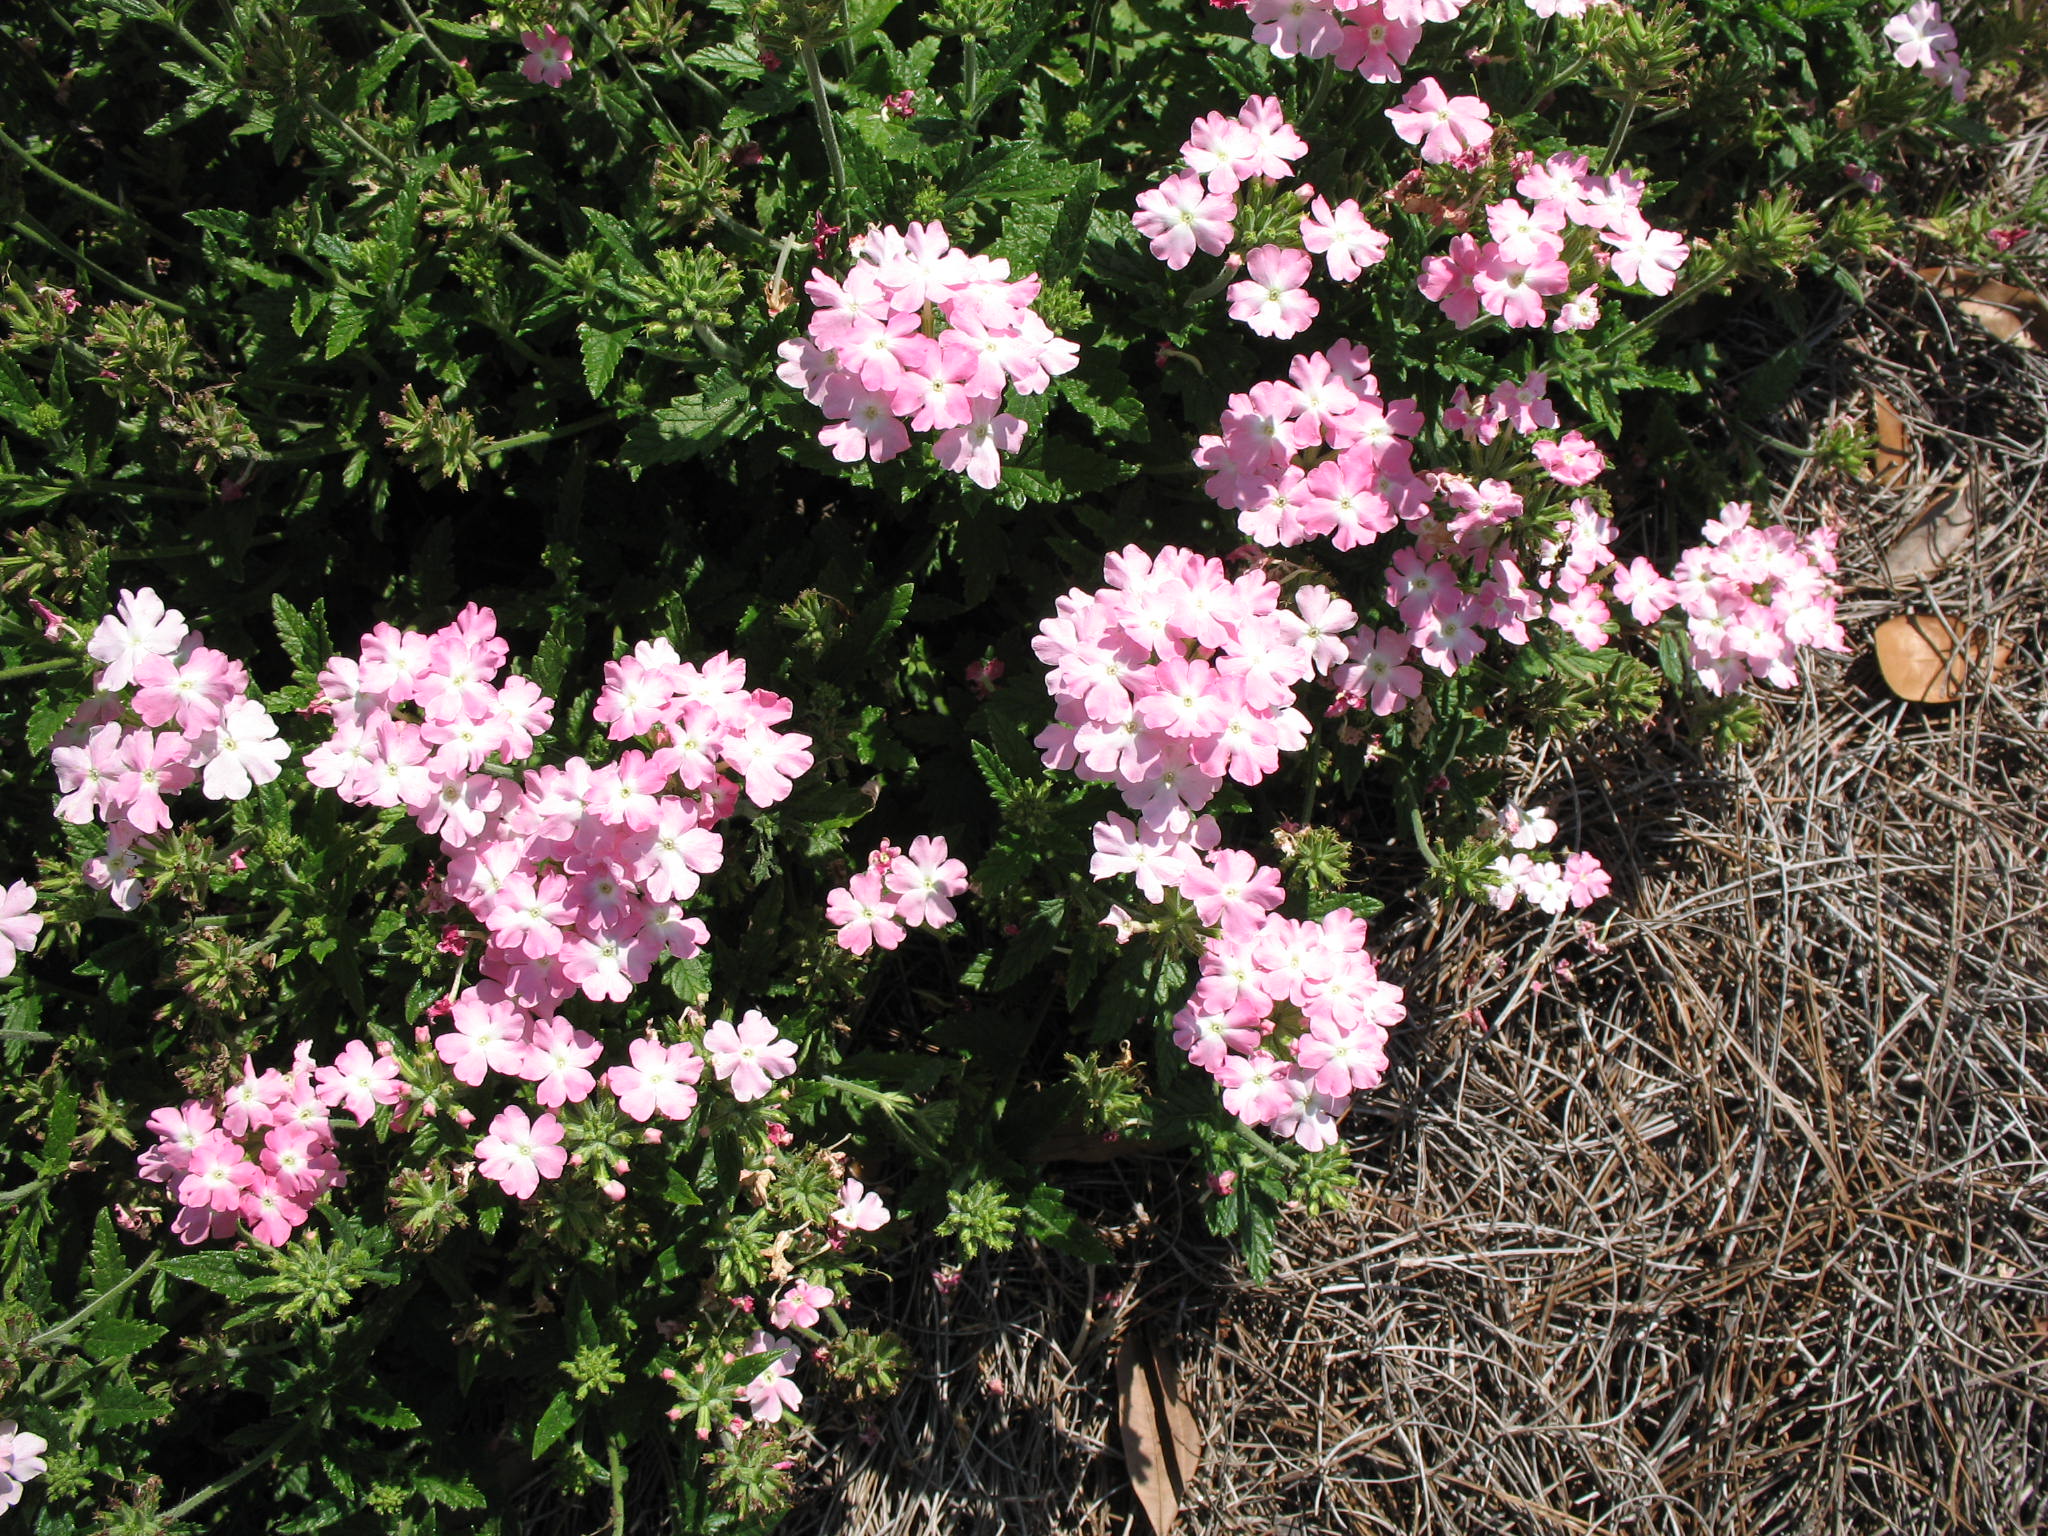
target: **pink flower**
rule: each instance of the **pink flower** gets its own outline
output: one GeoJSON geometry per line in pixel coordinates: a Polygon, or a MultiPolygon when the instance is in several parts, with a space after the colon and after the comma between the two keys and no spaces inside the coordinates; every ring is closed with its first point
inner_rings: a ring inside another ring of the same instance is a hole
{"type": "Polygon", "coordinates": [[[1384,260],[1390,240],[1387,235],[1368,224],[1356,199],[1346,199],[1333,209],[1320,195],[1310,205],[1310,212],[1302,216],[1299,227],[1303,246],[1310,252],[1323,255],[1331,277],[1343,283],[1357,279],[1363,269],[1384,260]]]}
{"type": "Polygon", "coordinates": [[[1619,281],[1638,284],[1648,292],[1659,297],[1670,294],[1675,287],[1677,271],[1691,254],[1683,236],[1675,232],[1652,228],[1636,210],[1629,209],[1615,215],[1608,228],[1602,231],[1602,239],[1615,247],[1610,268],[1619,281]]]}
{"type": "Polygon", "coordinates": [[[0,979],[11,975],[15,968],[17,954],[31,951],[46,920],[32,910],[36,900],[36,889],[24,880],[16,880],[0,897],[0,979]]]}
{"type": "Polygon", "coordinates": [[[521,33],[521,42],[529,52],[520,64],[520,71],[530,83],[558,88],[567,83],[573,72],[574,49],[570,40],[551,25],[544,25],[540,32],[526,31],[521,33]]]}
{"type": "Polygon", "coordinates": [[[21,1497],[23,1485],[47,1471],[43,1456],[48,1447],[45,1438],[19,1429],[16,1420],[0,1420],[0,1513],[13,1507],[21,1497]]]}
{"type": "Polygon", "coordinates": [[[890,1215],[879,1195],[866,1189],[861,1180],[850,1178],[843,1183],[840,1206],[833,1212],[832,1221],[849,1231],[876,1231],[889,1223],[890,1215]]]}
{"type": "Polygon", "coordinates": [[[833,1306],[836,1293],[829,1287],[815,1284],[799,1278],[776,1300],[771,1310],[770,1321],[777,1330],[793,1327],[812,1328],[819,1322],[820,1309],[833,1306]]]}
{"type": "Polygon", "coordinates": [[[1256,334],[1286,340],[1306,329],[1320,311],[1319,302],[1303,290],[1313,267],[1307,252],[1293,248],[1265,244],[1248,252],[1245,268],[1247,279],[1229,286],[1230,317],[1245,322],[1256,334]]]}
{"type": "Polygon", "coordinates": [[[1914,67],[1931,72],[1939,67],[1939,56],[1945,53],[1953,55],[1958,41],[1952,26],[1943,19],[1940,4],[1935,0],[1917,0],[1908,9],[1889,18],[1883,29],[1884,37],[1894,44],[1894,58],[1901,66],[1914,67]]]}
{"type": "Polygon", "coordinates": [[[87,646],[88,656],[104,665],[95,685],[108,692],[126,687],[134,680],[133,665],[144,656],[168,657],[176,654],[188,633],[183,615],[166,607],[151,588],[121,591],[115,614],[102,618],[87,646]]]}
{"type": "Polygon", "coordinates": [[[851,878],[847,886],[828,891],[825,910],[827,919],[837,927],[836,943],[853,954],[861,956],[877,945],[890,951],[901,943],[905,931],[895,914],[895,904],[883,894],[882,876],[873,869],[851,878]]]}
{"type": "Polygon", "coordinates": [[[933,457],[943,468],[966,475],[972,482],[986,490],[993,490],[1001,478],[1001,454],[1016,454],[1028,429],[1025,420],[997,409],[997,401],[984,396],[970,402],[970,419],[943,432],[933,443],[933,457]]]}
{"type": "Polygon", "coordinates": [[[780,1037],[776,1027],[756,1010],[747,1010],[737,1026],[726,1020],[715,1021],[705,1033],[703,1045],[717,1079],[727,1083],[736,1101],[744,1103],[761,1099],[769,1093],[773,1081],[792,1075],[796,1069],[796,1043],[780,1037]]]}
{"type": "Polygon", "coordinates": [[[967,885],[967,869],[962,861],[949,857],[945,839],[922,836],[914,839],[905,854],[891,861],[885,880],[886,888],[897,895],[896,915],[903,923],[913,926],[942,927],[954,920],[956,914],[950,898],[963,892],[967,885]]]}
{"type": "Polygon", "coordinates": [[[1132,224],[1149,240],[1151,254],[1176,272],[1185,268],[1197,250],[1220,256],[1230,244],[1237,204],[1231,195],[1207,192],[1199,175],[1182,170],[1137,197],[1138,211],[1132,215],[1132,224]]]}
{"type": "Polygon", "coordinates": [[[506,1193],[519,1200],[533,1196],[541,1179],[559,1177],[568,1161],[561,1144],[565,1133],[554,1115],[546,1113],[531,1121],[524,1110],[515,1105],[505,1108],[492,1120],[488,1134],[477,1143],[478,1172],[497,1182],[506,1193]]]}
{"type": "Polygon", "coordinates": [[[1531,447],[1532,454],[1551,477],[1560,484],[1574,487],[1586,485],[1604,472],[1607,462],[1598,445],[1574,429],[1557,441],[1537,440],[1531,447]]]}
{"type": "Polygon", "coordinates": [[[698,1099],[694,1086],[701,1078],[704,1062],[687,1043],[664,1045],[650,1039],[637,1039],[628,1046],[631,1065],[614,1065],[605,1076],[607,1085],[618,1100],[621,1112],[642,1123],[659,1114],[674,1121],[688,1119],[698,1099]]]}
{"type": "Polygon", "coordinates": [[[1421,159],[1430,164],[1448,163],[1467,151],[1480,148],[1489,142],[1493,133],[1487,104],[1477,96],[1448,97],[1435,77],[1428,77],[1410,89],[1399,106],[1385,110],[1398,136],[1408,143],[1421,145],[1421,159]]]}

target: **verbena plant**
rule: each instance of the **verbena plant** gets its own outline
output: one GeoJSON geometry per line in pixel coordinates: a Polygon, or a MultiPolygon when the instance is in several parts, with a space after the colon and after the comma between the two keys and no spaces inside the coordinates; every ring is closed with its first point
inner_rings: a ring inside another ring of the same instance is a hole
{"type": "MultiPolygon", "coordinates": [[[[1910,239],[1884,180],[1946,145],[1982,142],[1957,83],[2025,41],[2015,16],[1881,18],[1841,0],[1614,8],[1501,0],[1232,7],[784,0],[510,6],[48,3],[2,22],[0,476],[11,876],[0,1164],[0,1500],[40,1531],[519,1529],[535,1498],[672,1507],[680,1529],[767,1528],[801,1481],[804,1419],[886,1393],[908,1358],[850,1299],[879,1247],[934,1229],[971,1257],[1027,1237],[1110,1259],[1043,1159],[1077,1134],[1189,1150],[1215,1225],[1262,1267],[1282,1201],[1337,1197],[1344,1108],[1380,1081],[1405,1005],[1368,944],[1381,905],[1432,896],[1598,915],[1602,828],[1560,829],[1506,767],[1522,744],[1594,745],[1657,720],[1726,744],[1760,728],[1746,686],[1790,684],[1805,648],[1835,649],[1829,530],[1766,528],[1748,509],[1770,420],[1798,381],[1805,305],[1910,239]],[[1779,351],[1733,357],[1719,320],[1755,308],[1784,323],[1779,351]]],[[[1982,261],[2031,210],[1982,209],[1944,225],[1982,261]]],[[[1862,445],[1841,430],[1797,449],[1849,469],[1862,445]]]]}

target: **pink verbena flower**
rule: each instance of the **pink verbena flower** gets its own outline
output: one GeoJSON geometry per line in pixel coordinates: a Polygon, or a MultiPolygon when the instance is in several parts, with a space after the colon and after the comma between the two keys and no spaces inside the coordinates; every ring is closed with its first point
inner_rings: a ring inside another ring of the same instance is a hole
{"type": "Polygon", "coordinates": [[[1180,171],[1137,197],[1138,211],[1132,215],[1132,223],[1149,241],[1151,254],[1176,272],[1185,268],[1197,250],[1220,256],[1232,240],[1237,205],[1233,196],[1207,191],[1200,177],[1191,171],[1180,171]]]}
{"type": "Polygon", "coordinates": [[[1245,266],[1246,279],[1229,286],[1230,316],[1247,324],[1256,334],[1281,339],[1291,337],[1306,329],[1320,311],[1320,303],[1304,289],[1313,267],[1307,252],[1294,248],[1263,244],[1247,254],[1245,266]]]}
{"type": "Polygon", "coordinates": [[[26,880],[16,880],[0,897],[0,979],[11,975],[15,968],[17,955],[32,950],[46,919],[33,911],[37,892],[26,880]]]}
{"type": "Polygon", "coordinates": [[[525,31],[521,33],[521,42],[528,51],[527,55],[520,63],[520,71],[530,83],[558,88],[567,83],[573,72],[574,49],[570,39],[551,25],[544,25],[539,32],[525,31]]]}
{"type": "Polygon", "coordinates": [[[832,1221],[849,1231],[876,1231],[888,1224],[891,1215],[878,1194],[867,1189],[859,1179],[848,1178],[842,1186],[840,1204],[832,1214],[832,1221]]]}
{"type": "Polygon", "coordinates": [[[1483,147],[1493,138],[1488,105],[1478,96],[1449,97],[1435,77],[1427,77],[1409,90],[1399,106],[1385,110],[1398,136],[1408,143],[1420,145],[1421,159],[1430,164],[1446,164],[1468,151],[1483,147]]]}
{"type": "Polygon", "coordinates": [[[499,1112],[492,1121],[488,1133],[476,1145],[479,1173],[499,1183],[504,1192],[520,1200],[532,1197],[542,1179],[558,1178],[567,1164],[567,1154],[561,1145],[565,1133],[554,1115],[545,1112],[531,1121],[524,1110],[515,1104],[499,1112]]]}
{"type": "Polygon", "coordinates": [[[756,1010],[746,1010],[737,1026],[725,1019],[714,1022],[704,1035],[703,1048],[717,1079],[727,1083],[737,1102],[756,1101],[768,1094],[774,1081],[792,1075],[796,1069],[796,1043],[780,1037],[776,1027],[756,1010]]]}

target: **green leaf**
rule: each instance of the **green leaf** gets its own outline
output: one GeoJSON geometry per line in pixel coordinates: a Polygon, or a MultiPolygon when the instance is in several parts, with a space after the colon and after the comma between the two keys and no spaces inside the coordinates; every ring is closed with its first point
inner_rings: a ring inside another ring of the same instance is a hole
{"type": "Polygon", "coordinates": [[[305,686],[318,687],[318,675],[335,653],[327,626],[323,598],[316,599],[310,611],[302,613],[277,592],[272,594],[272,613],[281,644],[294,668],[296,681],[305,686]]]}
{"type": "Polygon", "coordinates": [[[1055,1250],[1087,1263],[1106,1264],[1113,1262],[1114,1256],[1099,1236],[1095,1228],[1067,1206],[1060,1191],[1051,1185],[1041,1184],[1034,1190],[1025,1207],[1027,1229],[1030,1234],[1055,1250]]]}
{"type": "Polygon", "coordinates": [[[999,807],[1007,807],[1022,788],[1022,780],[991,748],[981,741],[970,741],[970,747],[977,765],[999,807]]]}
{"type": "Polygon", "coordinates": [[[744,386],[728,379],[701,394],[681,397],[633,425],[622,448],[621,459],[634,474],[648,466],[687,461],[716,449],[732,437],[756,413],[744,386]]]}
{"type": "Polygon", "coordinates": [[[530,1455],[537,1460],[566,1435],[573,1425],[575,1416],[573,1406],[567,1391],[557,1393],[542,1415],[535,1429],[530,1455]]]}
{"type": "Polygon", "coordinates": [[[151,1346],[169,1330],[144,1320],[110,1317],[96,1321],[84,1337],[84,1349],[94,1360],[105,1363],[128,1358],[151,1346]]]}
{"type": "Polygon", "coordinates": [[[45,1179],[59,1178],[68,1170],[71,1154],[71,1145],[77,1133],[78,1119],[78,1093],[66,1081],[59,1089],[50,1113],[37,1172],[45,1179]]]}
{"type": "Polygon", "coordinates": [[[578,327],[586,387],[594,400],[602,399],[634,335],[633,329],[606,330],[584,322],[578,327]]]}
{"type": "Polygon", "coordinates": [[[236,1254],[216,1251],[188,1254],[165,1260],[161,1267],[168,1274],[206,1287],[233,1301],[245,1300],[262,1290],[270,1276],[263,1272],[251,1272],[236,1254]]]}

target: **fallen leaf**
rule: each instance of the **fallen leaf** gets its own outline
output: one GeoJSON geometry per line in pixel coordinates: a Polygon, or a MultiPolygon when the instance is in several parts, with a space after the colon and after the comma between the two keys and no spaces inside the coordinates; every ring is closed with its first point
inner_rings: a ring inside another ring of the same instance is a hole
{"type": "Polygon", "coordinates": [[[1881,557],[1886,580],[1896,587],[1936,574],[1968,543],[1976,524],[1977,497],[1974,476],[1965,474],[1935,492],[1926,508],[1881,557]]]}
{"type": "Polygon", "coordinates": [[[1911,457],[1903,421],[1896,409],[1884,395],[1872,390],[1872,403],[1876,442],[1873,464],[1873,476],[1879,484],[1888,488],[1896,486],[1910,471],[1911,457]]]}
{"type": "Polygon", "coordinates": [[[2026,350],[2048,350],[2048,302],[2039,293],[1987,278],[1971,267],[1941,267],[1920,268],[1919,273],[1942,296],[1952,299],[1963,314],[1998,339],[2026,350]]]}
{"type": "MultiPolygon", "coordinates": [[[[1901,698],[1914,703],[1947,704],[1959,696],[1984,658],[1985,634],[1975,628],[1962,640],[1947,622],[1932,615],[1918,614],[1892,617],[1878,627],[1874,639],[1880,671],[1887,685],[1901,698]]],[[[1989,681],[2010,657],[2012,645],[2001,643],[1978,678],[1979,686],[1989,681]]]]}
{"type": "Polygon", "coordinates": [[[1202,1438],[1194,1414],[1181,1393],[1177,1370],[1171,1358],[1161,1352],[1144,1325],[1128,1330],[1115,1365],[1124,1453],[1133,1490],[1155,1536],[1168,1536],[1199,1464],[1202,1438]]]}

